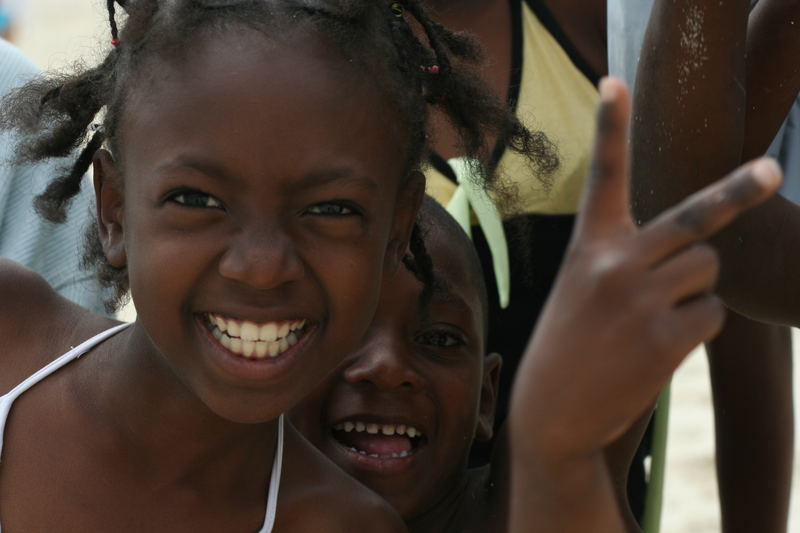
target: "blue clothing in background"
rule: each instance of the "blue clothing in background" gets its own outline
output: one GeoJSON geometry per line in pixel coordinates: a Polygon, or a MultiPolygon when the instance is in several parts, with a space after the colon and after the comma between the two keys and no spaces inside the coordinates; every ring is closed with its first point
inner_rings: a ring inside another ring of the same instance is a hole
{"type": "MultiPolygon", "coordinates": [[[[67,161],[50,161],[40,164],[17,165],[12,162],[16,137],[9,132],[0,130],[0,256],[14,260],[39,273],[62,295],[91,310],[102,313],[105,294],[95,279],[94,272],[83,270],[79,267],[82,254],[84,227],[92,221],[93,191],[88,179],[84,180],[82,189],[69,207],[67,221],[62,224],[52,224],[41,218],[34,210],[32,201],[67,161]]],[[[17,49],[0,38],[0,97],[39,74],[39,70],[17,49]]]]}

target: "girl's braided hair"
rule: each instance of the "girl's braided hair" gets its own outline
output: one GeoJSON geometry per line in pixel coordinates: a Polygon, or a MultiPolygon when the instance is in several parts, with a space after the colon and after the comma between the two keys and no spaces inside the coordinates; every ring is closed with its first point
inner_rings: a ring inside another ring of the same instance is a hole
{"type": "MultiPolygon", "coordinates": [[[[329,39],[347,59],[356,63],[384,90],[408,124],[406,172],[419,168],[429,151],[428,105],[439,108],[449,119],[461,138],[463,153],[476,161],[475,174],[487,189],[502,193],[490,164],[491,148],[488,140],[494,138],[528,157],[542,180],[558,166],[556,151],[543,133],[526,130],[505,103],[499,100],[471,69],[481,58],[481,49],[466,35],[451,31],[431,20],[418,0],[106,0],[113,47],[99,65],[68,75],[37,79],[6,98],[0,116],[0,126],[15,129],[23,136],[15,154],[18,162],[33,162],[72,154],[81,147],[75,162],[54,179],[34,203],[39,214],[53,222],[63,222],[70,202],[78,192],[96,151],[105,143],[111,151],[118,154],[116,131],[130,90],[147,69],[142,67],[150,57],[177,58],[201,37],[218,34],[234,27],[249,27],[272,37],[301,26],[329,39]],[[117,28],[117,4],[125,11],[125,23],[117,28]]],[[[127,292],[127,269],[112,267],[106,260],[95,228],[88,230],[84,264],[96,266],[101,283],[116,291],[108,309],[116,309],[127,292]]],[[[430,262],[418,228],[410,241],[418,277],[426,284],[432,278],[430,262]]]]}

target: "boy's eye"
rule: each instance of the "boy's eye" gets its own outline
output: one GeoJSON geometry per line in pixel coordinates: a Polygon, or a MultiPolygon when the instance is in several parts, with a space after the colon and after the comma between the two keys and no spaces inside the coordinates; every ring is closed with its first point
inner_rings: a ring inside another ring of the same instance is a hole
{"type": "Polygon", "coordinates": [[[198,208],[223,208],[222,202],[218,199],[210,194],[199,191],[194,191],[184,190],[174,194],[168,199],[176,203],[187,207],[198,208]]]}
{"type": "Polygon", "coordinates": [[[323,203],[316,204],[308,208],[307,212],[313,215],[330,216],[347,216],[357,214],[355,209],[346,203],[342,202],[325,202],[323,203]]]}
{"type": "Polygon", "coordinates": [[[451,348],[461,346],[465,344],[461,338],[451,333],[439,330],[432,330],[420,333],[415,337],[415,341],[419,344],[440,348],[451,348]]]}

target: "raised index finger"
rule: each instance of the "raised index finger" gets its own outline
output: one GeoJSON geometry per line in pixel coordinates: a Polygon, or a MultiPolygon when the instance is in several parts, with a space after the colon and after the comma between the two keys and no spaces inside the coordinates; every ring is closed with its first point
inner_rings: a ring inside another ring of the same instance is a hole
{"type": "Polygon", "coordinates": [[[744,212],[763,202],[777,190],[781,181],[781,171],[777,164],[770,158],[762,158],[739,168],[725,178],[706,187],[660,215],[641,230],[634,245],[638,256],[647,264],[656,264],[695,242],[709,238],[744,212]]]}
{"type": "Polygon", "coordinates": [[[597,116],[597,128],[592,160],[578,220],[577,231],[582,235],[589,233],[597,235],[617,229],[620,224],[632,225],[629,205],[628,158],[628,126],[630,111],[630,101],[627,90],[622,82],[613,78],[604,78],[599,85],[601,101],[597,116]]]}

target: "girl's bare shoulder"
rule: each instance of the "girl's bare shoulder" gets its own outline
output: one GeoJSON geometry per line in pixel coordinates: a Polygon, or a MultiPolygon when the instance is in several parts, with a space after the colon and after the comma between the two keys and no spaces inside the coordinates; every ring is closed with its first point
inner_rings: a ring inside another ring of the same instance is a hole
{"type": "Polygon", "coordinates": [[[307,531],[336,532],[369,531],[377,533],[402,533],[408,531],[397,513],[387,502],[343,471],[303,438],[294,428],[288,425],[284,467],[285,476],[281,488],[281,505],[278,514],[282,531],[307,531]]]}
{"type": "Polygon", "coordinates": [[[41,276],[22,265],[0,257],[0,340],[0,394],[4,394],[18,383],[62,353],[81,336],[95,329],[102,318],[60,296],[41,276]]]}

